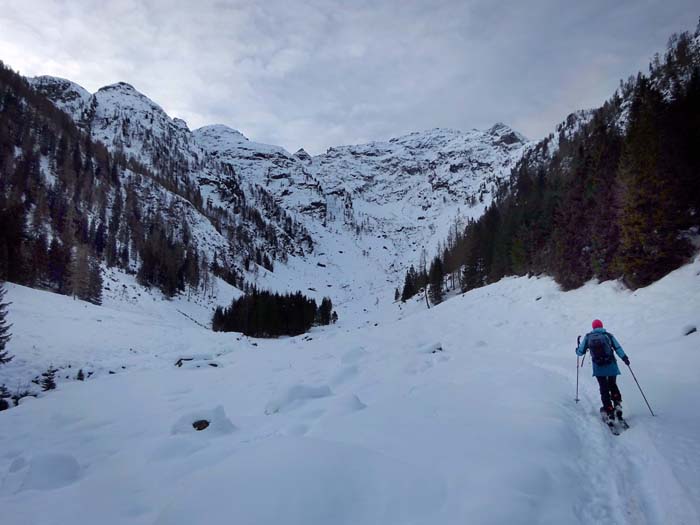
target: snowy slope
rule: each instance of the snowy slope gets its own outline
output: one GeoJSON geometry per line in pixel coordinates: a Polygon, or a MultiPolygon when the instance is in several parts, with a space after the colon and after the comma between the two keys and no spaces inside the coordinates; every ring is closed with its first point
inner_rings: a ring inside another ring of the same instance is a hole
{"type": "Polygon", "coordinates": [[[102,308],[16,286],[9,287],[10,317],[15,335],[9,349],[19,357],[1,372],[11,375],[34,361],[72,364],[73,373],[86,357],[97,374],[85,382],[61,381],[57,391],[0,414],[0,499],[4,524],[152,524],[229,523],[320,524],[335,523],[430,524],[439,523],[696,524],[700,518],[700,417],[694,408],[700,403],[698,332],[683,336],[687,324],[700,325],[700,259],[647,288],[631,292],[610,281],[563,293],[550,278],[512,278],[453,298],[427,311],[421,303],[382,304],[376,313],[346,315],[339,324],[293,338],[254,341],[231,334],[213,334],[173,309],[113,302],[102,308]],[[622,343],[658,417],[652,419],[627,369],[619,380],[631,429],[614,438],[598,419],[599,394],[587,364],[581,375],[581,403],[575,404],[574,342],[594,317],[600,317],[622,343]],[[191,429],[192,421],[209,419],[213,425],[200,433],[191,429]],[[173,365],[183,354],[197,357],[181,368],[173,365]]]}
{"type": "Polygon", "coordinates": [[[529,145],[524,137],[504,124],[498,123],[487,131],[473,130],[464,132],[450,129],[435,129],[414,133],[385,142],[375,142],[363,145],[332,148],[323,155],[313,158],[309,168],[323,184],[328,195],[341,197],[334,214],[342,217],[349,200],[352,211],[352,224],[365,226],[372,232],[386,238],[399,259],[392,268],[402,273],[409,264],[417,262],[422,247],[434,254],[438,242],[446,240],[449,228],[459,214],[463,219],[479,217],[492,200],[497,186],[508,178],[510,171],[529,145]]]}

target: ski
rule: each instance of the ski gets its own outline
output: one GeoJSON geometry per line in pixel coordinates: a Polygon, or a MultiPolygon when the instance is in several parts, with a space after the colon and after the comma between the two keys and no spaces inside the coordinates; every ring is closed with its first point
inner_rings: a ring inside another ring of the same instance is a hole
{"type": "Polygon", "coordinates": [[[610,430],[613,435],[619,436],[621,432],[619,428],[617,426],[613,421],[607,421],[606,424],[610,430]]]}
{"type": "Polygon", "coordinates": [[[630,427],[628,423],[622,416],[618,414],[617,419],[619,425],[625,430],[629,429],[630,427]]]}
{"type": "Polygon", "coordinates": [[[615,410],[615,415],[618,426],[625,430],[629,429],[629,425],[625,419],[623,417],[623,413],[621,407],[618,405],[616,405],[615,410]]]}
{"type": "Polygon", "coordinates": [[[600,414],[602,420],[610,430],[612,434],[617,436],[621,434],[619,427],[615,424],[615,420],[610,420],[607,415],[602,409],[600,414]]]}

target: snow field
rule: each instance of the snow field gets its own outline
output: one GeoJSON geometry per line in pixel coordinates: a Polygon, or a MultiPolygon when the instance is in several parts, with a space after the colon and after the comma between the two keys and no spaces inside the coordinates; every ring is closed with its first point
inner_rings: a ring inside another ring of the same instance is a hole
{"type": "Polygon", "coordinates": [[[11,348],[19,357],[1,373],[22,373],[39,363],[89,360],[94,369],[104,371],[122,362],[128,367],[113,376],[103,372],[84,382],[59,382],[59,390],[0,414],[0,499],[4,524],[104,523],[115,524],[256,523],[324,524],[533,523],[694,524],[700,522],[700,416],[695,408],[700,402],[698,332],[684,336],[684,326],[700,322],[700,261],[695,261],[650,287],[631,293],[615,283],[591,284],[563,294],[550,279],[512,278],[453,298],[429,311],[419,300],[401,306],[380,302],[380,324],[374,327],[375,311],[350,310],[345,324],[313,330],[308,336],[254,341],[243,337],[209,332],[179,313],[183,304],[89,307],[71,299],[14,286],[8,292],[16,337],[11,348]],[[574,403],[576,376],[574,348],[577,335],[588,331],[592,318],[600,318],[622,344],[657,416],[652,419],[626,367],[619,381],[631,429],[616,438],[599,422],[597,385],[587,363],[580,376],[580,403],[574,403]],[[220,367],[177,368],[174,361],[184,355],[213,355],[220,367]],[[190,424],[201,417],[213,421],[209,428],[196,432],[190,424]],[[108,312],[111,318],[96,322],[97,312],[108,312]]]}

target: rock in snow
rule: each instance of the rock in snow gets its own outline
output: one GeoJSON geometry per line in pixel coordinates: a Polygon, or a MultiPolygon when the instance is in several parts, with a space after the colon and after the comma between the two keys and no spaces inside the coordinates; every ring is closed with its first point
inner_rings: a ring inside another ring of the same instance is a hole
{"type": "Polygon", "coordinates": [[[218,406],[211,410],[200,410],[188,413],[182,416],[173,426],[171,432],[173,435],[182,434],[191,434],[206,429],[206,434],[213,435],[225,435],[235,431],[236,428],[226,415],[224,408],[222,406],[218,406]],[[208,423],[206,427],[200,428],[195,428],[195,422],[205,421],[208,423]]]}

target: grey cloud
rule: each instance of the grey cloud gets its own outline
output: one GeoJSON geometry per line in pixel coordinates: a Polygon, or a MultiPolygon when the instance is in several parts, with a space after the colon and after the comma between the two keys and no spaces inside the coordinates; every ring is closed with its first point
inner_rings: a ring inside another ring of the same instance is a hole
{"type": "Polygon", "coordinates": [[[384,139],[407,132],[434,127],[482,128],[503,120],[533,139],[543,136],[571,111],[598,105],[614,91],[619,79],[644,68],[654,52],[662,50],[670,33],[694,28],[698,13],[696,1],[622,1],[592,0],[588,2],[541,0],[535,2],[503,1],[354,0],[173,2],[162,0],[79,1],[37,0],[22,3],[0,0],[0,58],[26,75],[49,74],[70,78],[91,90],[121,80],[131,83],[173,115],[186,119],[192,128],[211,123],[226,123],[255,140],[282,145],[292,151],[302,146],[315,154],[332,145],[384,139]]]}

